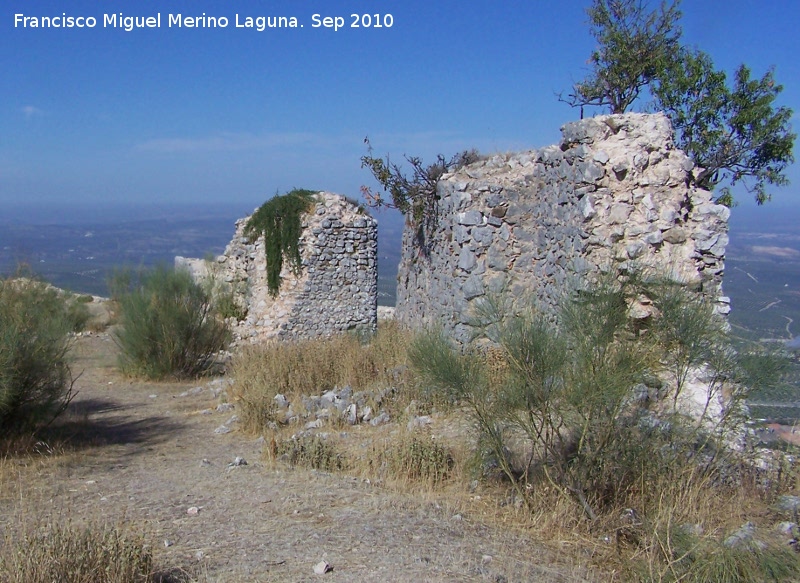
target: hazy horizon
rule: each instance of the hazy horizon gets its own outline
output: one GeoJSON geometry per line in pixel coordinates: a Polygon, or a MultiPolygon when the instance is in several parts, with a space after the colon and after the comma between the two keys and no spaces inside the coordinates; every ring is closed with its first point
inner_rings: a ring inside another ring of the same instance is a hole
{"type": "MultiPolygon", "coordinates": [[[[398,162],[405,153],[428,160],[474,147],[486,154],[541,147],[558,142],[560,125],[580,118],[581,112],[557,100],[587,73],[587,61],[595,45],[584,12],[591,2],[464,3],[448,0],[433,3],[413,0],[377,4],[360,0],[299,3],[279,2],[257,7],[246,1],[179,0],[163,3],[40,0],[26,3],[5,3],[0,10],[0,56],[5,57],[7,78],[0,115],[0,207],[23,205],[129,205],[137,213],[144,211],[138,205],[227,204],[245,213],[273,194],[296,188],[324,189],[356,197],[362,184],[375,185],[360,163],[368,136],[377,156],[389,154],[398,162]],[[99,24],[92,28],[35,28],[21,25],[17,16],[63,15],[97,17],[99,24]],[[235,16],[296,16],[298,28],[255,30],[233,26],[235,16]],[[164,13],[162,27],[131,30],[104,24],[105,13],[139,17],[164,13]],[[175,13],[227,17],[230,27],[168,27],[166,16],[175,13]],[[313,14],[345,17],[346,26],[338,30],[314,25],[313,14]],[[373,26],[352,27],[351,14],[370,14],[373,26]]],[[[800,9],[795,1],[781,0],[761,4],[737,0],[682,3],[683,44],[705,50],[730,77],[739,64],[746,63],[758,78],[774,66],[776,81],[785,87],[776,104],[793,108],[796,127],[800,108],[800,37],[794,31],[800,9]]],[[[800,171],[794,163],[786,175],[800,185],[800,171]]],[[[587,107],[586,115],[605,112],[587,107]]],[[[785,189],[790,200],[798,189],[785,189]]]]}

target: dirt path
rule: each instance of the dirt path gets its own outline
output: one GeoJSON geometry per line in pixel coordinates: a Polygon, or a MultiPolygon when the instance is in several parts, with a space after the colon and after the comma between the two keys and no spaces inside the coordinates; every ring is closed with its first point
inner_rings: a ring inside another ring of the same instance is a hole
{"type": "Polygon", "coordinates": [[[74,370],[82,373],[75,386],[79,392],[62,424],[73,435],[74,453],[44,457],[34,468],[20,468],[16,485],[6,483],[0,493],[0,517],[5,521],[47,516],[103,519],[128,522],[143,527],[161,566],[199,567],[210,582],[287,581],[584,581],[578,569],[560,561],[557,553],[527,539],[525,532],[481,521],[477,512],[436,499],[417,499],[345,475],[286,468],[272,469],[261,464],[261,443],[236,431],[225,434],[214,433],[234,412],[217,412],[213,390],[224,381],[196,383],[142,383],[120,377],[114,369],[114,346],[107,334],[78,338],[74,370]],[[312,567],[323,559],[333,566],[333,572],[315,576],[312,567]],[[247,461],[247,465],[229,466],[237,456],[247,461]]]}

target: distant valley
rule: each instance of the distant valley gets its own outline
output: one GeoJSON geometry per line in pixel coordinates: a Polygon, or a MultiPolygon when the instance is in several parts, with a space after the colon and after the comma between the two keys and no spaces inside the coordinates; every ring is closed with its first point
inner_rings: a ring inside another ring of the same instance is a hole
{"type": "MultiPolygon", "coordinates": [[[[59,287],[73,291],[108,296],[107,279],[114,270],[123,267],[146,267],[161,263],[172,264],[174,256],[201,257],[221,255],[233,235],[235,220],[252,212],[252,207],[237,214],[226,208],[198,206],[177,208],[114,210],[104,215],[85,218],[79,213],[58,215],[50,210],[46,215],[30,211],[9,219],[11,212],[5,213],[5,219],[0,224],[0,273],[7,276],[22,267],[59,287]]],[[[387,213],[379,213],[379,304],[394,305],[397,267],[400,257],[401,217],[387,213]]]]}
{"type": "MultiPolygon", "coordinates": [[[[221,254],[234,233],[234,220],[248,214],[256,204],[239,208],[205,206],[155,209],[113,209],[93,215],[77,210],[59,212],[49,207],[49,215],[33,212],[5,212],[0,223],[0,274],[13,274],[21,264],[56,286],[74,291],[106,296],[108,276],[121,267],[144,267],[162,263],[171,264],[175,256],[202,257],[221,254]]],[[[761,208],[734,208],[730,224],[730,242],[727,252],[724,292],[731,298],[732,311],[729,318],[734,334],[744,339],[778,344],[800,335],[800,225],[800,206],[782,207],[767,205],[761,208]]],[[[379,230],[379,305],[394,306],[403,221],[397,213],[378,212],[379,230]]],[[[781,389],[756,396],[758,401],[783,404],[753,407],[759,417],[800,419],[800,364],[796,364],[781,389]]]]}
{"type": "MultiPolygon", "coordinates": [[[[11,274],[23,263],[35,273],[58,286],[78,292],[107,295],[107,277],[114,269],[172,263],[174,256],[202,257],[221,254],[233,234],[235,220],[251,211],[254,204],[240,208],[199,206],[157,209],[118,209],[87,217],[87,213],[50,211],[50,216],[34,212],[6,212],[0,226],[0,273],[11,274]]],[[[786,339],[800,335],[800,228],[800,205],[778,207],[768,205],[761,208],[736,208],[732,211],[730,241],[727,253],[724,292],[732,298],[731,323],[738,332],[750,339],[786,339]]],[[[379,304],[394,305],[397,267],[400,259],[400,240],[403,226],[402,217],[395,213],[376,212],[379,223],[379,304]]]]}

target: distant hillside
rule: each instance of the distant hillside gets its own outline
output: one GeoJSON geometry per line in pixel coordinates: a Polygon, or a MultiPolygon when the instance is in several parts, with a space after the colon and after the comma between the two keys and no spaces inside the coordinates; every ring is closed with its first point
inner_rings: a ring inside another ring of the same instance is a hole
{"type": "MultiPolygon", "coordinates": [[[[171,264],[175,256],[198,257],[221,254],[233,235],[235,220],[252,212],[251,208],[244,210],[205,206],[191,207],[183,206],[163,209],[143,208],[138,209],[114,208],[91,212],[86,209],[64,209],[62,213],[47,206],[38,214],[34,208],[5,209],[0,222],[0,273],[6,275],[14,272],[19,265],[25,265],[37,275],[64,289],[107,296],[107,277],[113,270],[122,266],[137,267],[165,263],[171,264]]],[[[379,301],[381,305],[394,305],[397,267],[399,263],[402,216],[388,212],[376,214],[379,221],[379,301]]]]}
{"type": "MultiPolygon", "coordinates": [[[[731,240],[727,254],[724,290],[732,299],[732,311],[729,318],[735,333],[749,340],[781,343],[800,335],[800,215],[800,206],[784,207],[766,205],[757,209],[734,209],[731,218],[731,240]]],[[[800,418],[800,363],[796,362],[780,389],[754,395],[751,404],[753,416],[792,422],[800,418]],[[771,403],[768,407],[752,403],[771,403]]]]}
{"type": "MultiPolygon", "coordinates": [[[[110,211],[81,220],[86,213],[60,214],[54,210],[38,215],[32,208],[23,213],[3,209],[0,233],[0,273],[12,273],[20,262],[28,264],[34,272],[58,286],[76,291],[106,295],[106,276],[114,267],[148,265],[160,262],[171,263],[175,255],[199,257],[222,252],[233,234],[234,221],[250,211],[209,207],[171,209],[141,209],[138,217],[129,209],[110,211]]],[[[731,218],[731,239],[727,254],[724,290],[732,299],[731,322],[742,335],[755,339],[767,338],[784,339],[800,334],[800,228],[800,206],[773,208],[769,204],[759,209],[735,208],[731,218]]],[[[379,223],[379,304],[393,306],[403,221],[397,213],[376,212],[379,223]]]]}
{"type": "MultiPolygon", "coordinates": [[[[160,262],[171,264],[175,255],[194,257],[221,254],[231,237],[235,220],[251,210],[182,207],[174,210],[142,209],[138,215],[129,209],[88,216],[83,212],[38,214],[32,210],[2,213],[0,223],[0,273],[11,274],[21,262],[29,265],[33,272],[59,287],[78,292],[108,295],[106,281],[109,273],[121,266],[149,266],[160,262]]],[[[800,225],[800,206],[781,207],[767,205],[759,209],[739,208],[732,210],[731,240],[727,253],[724,292],[731,297],[733,309],[729,317],[735,333],[745,339],[784,341],[800,335],[800,225]]],[[[394,306],[403,220],[397,213],[379,212],[375,215],[379,222],[379,305],[394,306]]],[[[758,395],[759,400],[788,404],[800,401],[800,368],[798,364],[782,390],[768,395],[758,395]]],[[[754,413],[765,417],[800,418],[800,407],[754,407],[754,413]]]]}
{"type": "Polygon", "coordinates": [[[744,334],[753,339],[788,339],[800,334],[800,230],[797,225],[800,220],[800,206],[792,208],[772,208],[768,206],[757,209],[734,209],[730,220],[731,240],[727,252],[724,290],[732,299],[731,323],[744,334]]]}

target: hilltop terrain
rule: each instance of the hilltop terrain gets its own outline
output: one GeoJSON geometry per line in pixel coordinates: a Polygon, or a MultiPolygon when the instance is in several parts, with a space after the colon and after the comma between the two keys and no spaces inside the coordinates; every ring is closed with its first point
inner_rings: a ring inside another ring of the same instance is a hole
{"type": "MultiPolygon", "coordinates": [[[[397,491],[356,476],[265,464],[262,450],[270,445],[236,430],[235,409],[226,403],[227,379],[209,379],[197,382],[142,382],[120,376],[114,366],[116,348],[107,332],[79,337],[74,347],[77,397],[48,437],[41,437],[38,455],[0,460],[0,515],[5,534],[26,526],[69,521],[105,521],[142,531],[159,565],[191,573],[202,582],[316,581],[312,566],[324,560],[334,568],[324,581],[582,581],[592,579],[586,568],[560,556],[557,540],[546,547],[532,540],[524,529],[506,524],[518,511],[499,511],[490,497],[458,487],[442,493],[397,491]],[[228,433],[217,430],[226,423],[235,429],[228,433]]],[[[351,441],[367,443],[390,438],[400,427],[395,421],[381,427],[348,428],[351,441]]],[[[442,433],[443,427],[437,418],[427,432],[442,433]]]]}

